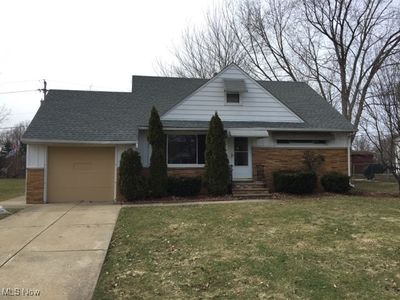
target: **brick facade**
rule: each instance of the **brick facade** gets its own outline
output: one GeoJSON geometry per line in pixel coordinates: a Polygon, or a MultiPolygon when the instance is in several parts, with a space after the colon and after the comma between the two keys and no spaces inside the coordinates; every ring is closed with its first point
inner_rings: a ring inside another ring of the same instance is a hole
{"type": "Polygon", "coordinates": [[[44,193],[44,169],[27,169],[26,172],[26,203],[31,204],[38,204],[43,203],[44,193]]]}
{"type": "Polygon", "coordinates": [[[279,148],[260,148],[256,147],[252,149],[253,172],[253,178],[257,179],[257,170],[259,171],[261,165],[263,170],[264,176],[268,187],[272,190],[273,188],[273,172],[281,170],[299,170],[305,168],[304,161],[304,155],[305,151],[310,151],[318,155],[322,155],[325,160],[317,172],[318,176],[330,171],[336,171],[345,174],[348,172],[348,151],[346,148],[328,149],[303,149],[295,148],[297,149],[279,148]]]}
{"type": "Polygon", "coordinates": [[[204,168],[168,168],[168,176],[183,177],[202,177],[204,174],[204,168]]]}

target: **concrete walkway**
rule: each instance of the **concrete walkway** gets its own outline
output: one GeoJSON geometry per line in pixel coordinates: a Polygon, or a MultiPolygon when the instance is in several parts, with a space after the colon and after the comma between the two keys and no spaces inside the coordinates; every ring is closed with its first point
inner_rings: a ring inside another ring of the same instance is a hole
{"type": "MultiPolygon", "coordinates": [[[[28,206],[21,211],[0,221],[0,299],[91,299],[109,244],[120,207],[119,205],[103,204],[72,203],[70,204],[52,204],[28,206]],[[24,293],[39,291],[40,297],[29,296],[25,297],[4,297],[4,292],[22,292],[17,289],[24,289],[24,293]]],[[[18,200],[0,202],[5,207],[13,207],[18,206],[18,200]]]]}
{"type": "Polygon", "coordinates": [[[0,206],[2,206],[6,208],[22,208],[26,207],[31,206],[30,204],[26,204],[25,197],[26,196],[19,196],[21,197],[16,197],[8,200],[0,201],[0,206]]]}
{"type": "Polygon", "coordinates": [[[198,201],[176,202],[170,202],[172,203],[165,202],[143,203],[128,203],[130,202],[123,203],[123,206],[132,207],[149,207],[153,206],[157,207],[162,206],[189,206],[198,205],[221,204],[231,204],[246,203],[244,204],[251,203],[276,203],[280,201],[279,199],[274,199],[266,198],[264,199],[253,199],[231,200],[222,200],[202,201],[198,201]]]}

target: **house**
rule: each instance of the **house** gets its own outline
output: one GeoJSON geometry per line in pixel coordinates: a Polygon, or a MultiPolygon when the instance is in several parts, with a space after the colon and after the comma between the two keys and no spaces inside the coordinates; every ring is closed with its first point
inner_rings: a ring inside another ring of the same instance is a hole
{"type": "Polygon", "coordinates": [[[148,119],[153,105],[158,109],[167,137],[168,175],[183,176],[198,176],[204,172],[205,137],[211,116],[217,111],[222,120],[227,134],[226,145],[234,181],[249,180],[265,180],[270,187],[272,174],[276,170],[302,168],[305,151],[311,150],[324,156],[325,160],[320,172],[335,171],[350,174],[350,156],[351,134],[354,130],[353,126],[304,82],[291,82],[256,81],[236,65],[231,64],[209,80],[144,76],[132,76],[132,92],[107,92],[60,90],[50,90],[22,139],[27,145],[27,187],[26,198],[28,203],[39,203],[83,200],[96,201],[108,201],[118,199],[117,176],[121,153],[129,147],[139,150],[144,168],[148,167],[151,150],[146,138],[148,119]]]}
{"type": "Polygon", "coordinates": [[[376,163],[375,154],[374,152],[368,151],[352,151],[351,153],[352,173],[353,174],[362,174],[367,167],[371,164],[372,164],[376,163]]]}

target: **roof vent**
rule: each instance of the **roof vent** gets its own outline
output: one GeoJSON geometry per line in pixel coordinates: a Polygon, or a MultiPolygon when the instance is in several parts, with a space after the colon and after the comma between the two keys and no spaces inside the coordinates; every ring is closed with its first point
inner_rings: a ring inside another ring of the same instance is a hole
{"type": "Polygon", "coordinates": [[[243,79],[224,79],[225,92],[237,92],[235,93],[247,92],[247,90],[245,82],[243,79]]]}

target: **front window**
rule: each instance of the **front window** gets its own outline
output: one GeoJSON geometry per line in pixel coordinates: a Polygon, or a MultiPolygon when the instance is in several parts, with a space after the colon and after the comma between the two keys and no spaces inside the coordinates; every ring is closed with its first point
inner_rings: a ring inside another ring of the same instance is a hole
{"type": "Polygon", "coordinates": [[[204,164],[205,160],[204,153],[205,155],[205,135],[168,135],[167,152],[168,164],[204,164]]]}

